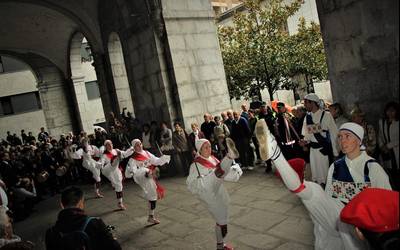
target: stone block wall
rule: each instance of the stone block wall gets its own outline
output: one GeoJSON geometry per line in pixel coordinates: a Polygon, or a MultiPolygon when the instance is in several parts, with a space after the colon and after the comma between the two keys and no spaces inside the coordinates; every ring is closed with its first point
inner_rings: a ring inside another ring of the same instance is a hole
{"type": "Polygon", "coordinates": [[[190,123],[203,121],[202,115],[206,112],[214,114],[219,114],[223,111],[231,108],[231,106],[217,34],[213,10],[208,0],[162,0],[162,10],[168,41],[179,101],[183,120],[186,127],[190,127],[190,123]]]}
{"type": "Polygon", "coordinates": [[[329,78],[332,84],[333,101],[342,103],[350,110],[355,102],[367,113],[367,119],[376,124],[377,120],[383,112],[383,108],[386,102],[393,100],[399,101],[399,1],[387,0],[378,1],[372,0],[318,0],[317,5],[328,60],[329,78]]]}

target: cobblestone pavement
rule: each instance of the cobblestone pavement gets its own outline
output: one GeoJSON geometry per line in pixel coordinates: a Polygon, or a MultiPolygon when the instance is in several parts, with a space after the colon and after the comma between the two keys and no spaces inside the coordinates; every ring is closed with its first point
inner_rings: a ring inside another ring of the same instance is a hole
{"type": "MultiPolygon", "coordinates": [[[[115,211],[116,205],[115,194],[109,184],[103,184],[102,188],[105,198],[101,199],[94,199],[92,190],[90,185],[82,186],[88,196],[85,203],[88,215],[101,217],[106,223],[116,227],[115,233],[123,249],[129,250],[138,249],[215,249],[214,222],[205,207],[187,191],[184,177],[166,178],[159,180],[167,190],[166,197],[158,202],[156,213],[161,221],[159,225],[147,226],[147,204],[141,197],[141,188],[130,179],[125,183],[124,198],[127,207],[127,211],[115,211]]],[[[237,249],[294,249],[298,250],[313,249],[313,224],[300,200],[288,191],[278,179],[271,174],[265,174],[261,167],[251,172],[245,172],[241,179],[238,183],[225,183],[231,197],[229,232],[226,240],[237,249]]],[[[54,223],[59,209],[58,205],[59,195],[38,204],[36,211],[26,220],[15,224],[15,232],[24,239],[31,240],[37,244],[37,249],[44,249],[43,245],[45,230],[54,223]]]]}

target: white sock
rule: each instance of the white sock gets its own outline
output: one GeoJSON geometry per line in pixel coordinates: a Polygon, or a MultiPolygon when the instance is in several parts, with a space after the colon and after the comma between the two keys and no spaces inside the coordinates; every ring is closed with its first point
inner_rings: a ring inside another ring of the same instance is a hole
{"type": "Polygon", "coordinates": [[[216,235],[217,244],[223,244],[224,240],[222,234],[222,232],[220,226],[216,225],[215,227],[215,231],[216,235]]]}
{"type": "Polygon", "coordinates": [[[118,202],[121,203],[123,202],[123,199],[122,198],[118,198],[118,202]]]}
{"type": "Polygon", "coordinates": [[[149,215],[154,217],[155,211],[155,210],[150,209],[149,211],[149,215]]]}

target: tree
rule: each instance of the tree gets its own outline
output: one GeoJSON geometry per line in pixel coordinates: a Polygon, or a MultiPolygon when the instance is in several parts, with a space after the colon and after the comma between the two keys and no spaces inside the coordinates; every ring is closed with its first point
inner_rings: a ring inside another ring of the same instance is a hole
{"type": "Polygon", "coordinates": [[[312,21],[308,26],[304,18],[300,18],[298,26],[298,32],[290,37],[288,41],[287,40],[286,58],[288,58],[288,76],[293,77],[298,76],[302,76],[306,85],[307,93],[314,92],[313,82],[317,80],[321,81],[327,79],[328,72],[324,47],[319,25],[312,21]]]}
{"type": "Polygon", "coordinates": [[[301,7],[302,0],[295,0],[290,5],[285,5],[283,0],[271,0],[267,1],[257,0],[244,0],[244,5],[247,13],[236,13],[233,22],[233,26],[219,27],[219,35],[223,59],[229,88],[231,97],[239,97],[243,96],[247,97],[250,90],[267,88],[271,100],[273,100],[273,95],[283,83],[287,83],[288,61],[286,50],[289,37],[287,30],[287,19],[291,16],[301,7]]]}

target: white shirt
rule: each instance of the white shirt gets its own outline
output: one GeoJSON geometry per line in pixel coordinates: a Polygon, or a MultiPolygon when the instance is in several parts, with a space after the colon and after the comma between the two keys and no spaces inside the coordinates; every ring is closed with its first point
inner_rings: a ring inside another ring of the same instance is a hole
{"type": "MultiPolygon", "coordinates": [[[[368,156],[365,151],[361,151],[361,155],[352,160],[346,157],[345,156],[345,161],[351,175],[355,183],[365,183],[364,174],[364,169],[365,163],[369,160],[374,158],[368,156]]],[[[369,172],[370,186],[373,187],[386,189],[390,190],[392,189],[387,175],[381,166],[376,162],[368,162],[369,172]]],[[[327,182],[326,186],[325,191],[328,195],[332,197],[333,191],[332,179],[334,168],[334,164],[331,164],[328,173],[327,182]]],[[[345,202],[349,201],[343,200],[345,202]]]]}

